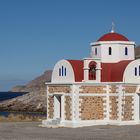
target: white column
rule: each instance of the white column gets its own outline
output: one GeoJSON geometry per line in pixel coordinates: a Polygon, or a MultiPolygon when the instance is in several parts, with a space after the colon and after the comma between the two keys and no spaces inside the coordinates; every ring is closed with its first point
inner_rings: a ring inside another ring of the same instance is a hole
{"type": "Polygon", "coordinates": [[[71,92],[72,96],[72,121],[75,122],[76,118],[76,112],[75,99],[76,98],[75,91],[75,85],[73,85],[71,86],[72,90],[72,94],[71,92]]]}
{"type": "Polygon", "coordinates": [[[79,86],[77,86],[79,85],[75,86],[75,118],[78,122],[79,118],[79,86]]]}
{"type": "Polygon", "coordinates": [[[61,98],[61,121],[64,121],[65,116],[63,115],[65,115],[64,108],[65,110],[64,103],[64,95],[62,95],[61,98]]]}
{"type": "Polygon", "coordinates": [[[88,60],[84,60],[84,81],[88,81],[89,79],[89,68],[88,63],[89,65],[88,60]]]}
{"type": "Polygon", "coordinates": [[[139,122],[139,118],[140,116],[139,115],[140,111],[139,113],[140,109],[139,107],[140,107],[139,103],[140,99],[138,98],[140,98],[138,94],[136,93],[135,92],[134,99],[134,120],[138,122],[139,122]]]}
{"type": "Polygon", "coordinates": [[[99,62],[97,62],[96,69],[96,80],[97,82],[101,82],[101,63],[99,62]]]}
{"type": "Polygon", "coordinates": [[[110,91],[109,86],[108,84],[106,87],[106,93],[107,91],[106,96],[106,121],[109,122],[110,115],[109,111],[110,113],[110,106],[109,93],[109,89],[110,91]]]}
{"type": "Polygon", "coordinates": [[[122,85],[119,85],[119,91],[118,95],[119,93],[118,100],[118,116],[119,118],[118,119],[120,123],[122,120],[122,100],[123,90],[122,85]]]}
{"type": "Polygon", "coordinates": [[[48,120],[49,109],[48,111],[49,106],[48,101],[49,101],[48,98],[49,91],[48,88],[50,87],[46,86],[46,100],[47,106],[46,107],[46,111],[47,115],[46,113],[47,116],[46,116],[48,120]]]}

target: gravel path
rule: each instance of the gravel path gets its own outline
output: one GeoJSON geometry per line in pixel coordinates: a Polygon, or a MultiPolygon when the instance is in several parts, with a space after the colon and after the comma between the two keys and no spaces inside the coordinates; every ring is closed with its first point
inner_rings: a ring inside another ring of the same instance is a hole
{"type": "Polygon", "coordinates": [[[109,125],[103,126],[95,126],[79,128],[44,128],[37,126],[42,123],[40,122],[4,122],[0,123],[0,140],[140,140],[140,125],[126,126],[113,126],[109,125]]]}

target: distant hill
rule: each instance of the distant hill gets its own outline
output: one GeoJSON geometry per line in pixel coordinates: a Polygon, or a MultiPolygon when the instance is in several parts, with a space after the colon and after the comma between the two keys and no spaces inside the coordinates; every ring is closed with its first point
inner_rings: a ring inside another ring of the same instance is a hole
{"type": "Polygon", "coordinates": [[[13,87],[10,91],[15,92],[27,92],[40,91],[41,89],[46,87],[45,84],[45,82],[51,82],[51,80],[52,70],[48,70],[43,73],[43,74],[31,81],[26,85],[13,87]]]}
{"type": "Polygon", "coordinates": [[[50,82],[51,80],[52,70],[47,70],[40,76],[36,78],[30,82],[26,85],[13,87],[10,91],[15,92],[29,92],[29,93],[19,97],[4,101],[0,102],[0,111],[10,111],[33,112],[42,112],[46,113],[46,87],[45,82],[50,82]]]}
{"type": "Polygon", "coordinates": [[[135,57],[136,59],[140,58],[140,45],[136,47],[135,48],[135,57]]]}

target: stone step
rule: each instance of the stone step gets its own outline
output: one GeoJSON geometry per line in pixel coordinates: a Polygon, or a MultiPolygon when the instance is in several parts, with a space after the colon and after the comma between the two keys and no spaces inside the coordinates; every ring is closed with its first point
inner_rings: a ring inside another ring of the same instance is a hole
{"type": "Polygon", "coordinates": [[[59,118],[54,119],[56,120],[52,120],[46,123],[49,125],[56,125],[60,124],[61,119],[59,118]]]}

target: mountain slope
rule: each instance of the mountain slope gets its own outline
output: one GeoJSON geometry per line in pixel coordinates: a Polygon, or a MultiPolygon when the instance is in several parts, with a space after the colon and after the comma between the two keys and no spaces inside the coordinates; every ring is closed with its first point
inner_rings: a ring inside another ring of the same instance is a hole
{"type": "Polygon", "coordinates": [[[18,111],[38,112],[42,112],[46,113],[46,89],[45,82],[50,82],[51,80],[52,70],[49,70],[45,72],[40,76],[36,78],[30,82],[26,85],[22,86],[17,86],[11,89],[11,91],[16,92],[29,92],[29,93],[22,96],[20,96],[16,98],[1,102],[0,103],[0,111],[18,111]]]}

